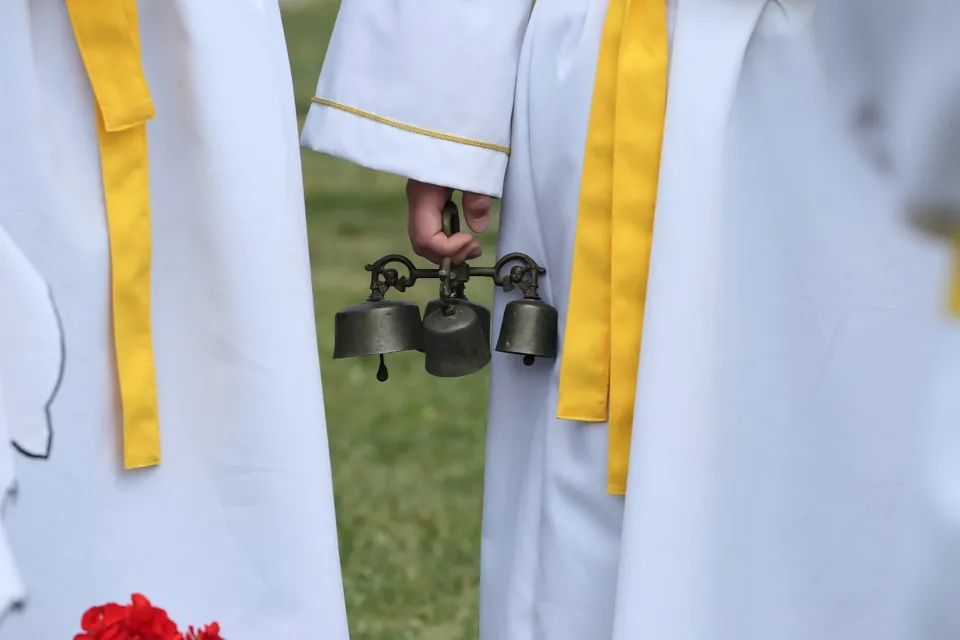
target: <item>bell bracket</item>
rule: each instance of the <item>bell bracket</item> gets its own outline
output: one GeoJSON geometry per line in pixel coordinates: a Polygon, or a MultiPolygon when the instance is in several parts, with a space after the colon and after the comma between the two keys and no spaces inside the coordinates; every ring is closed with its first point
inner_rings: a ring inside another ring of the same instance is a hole
{"type": "MultiPolygon", "coordinates": [[[[432,268],[419,268],[407,257],[401,254],[388,254],[365,266],[365,270],[370,273],[370,292],[366,302],[377,303],[384,301],[390,289],[403,293],[423,279],[439,280],[439,312],[454,322],[453,316],[465,312],[462,308],[458,310],[456,300],[466,300],[465,291],[467,282],[474,278],[488,278],[505,293],[518,289],[523,294],[524,304],[533,303],[534,317],[539,318],[540,308],[552,309],[555,324],[556,311],[542,302],[538,292],[539,280],[546,272],[531,256],[519,252],[512,252],[498,259],[491,267],[476,267],[466,263],[454,263],[447,257],[439,266],[432,268]]],[[[442,211],[442,230],[448,237],[460,231],[460,224],[457,205],[449,200],[442,211]]],[[[381,352],[381,363],[377,378],[383,382],[386,378],[386,371],[381,352]]],[[[514,351],[498,346],[498,351],[524,354],[524,351],[514,351]]],[[[527,354],[524,358],[524,364],[532,364],[534,356],[527,354]]],[[[448,374],[433,374],[458,376],[465,374],[456,371],[448,374]]],[[[489,341],[489,326],[484,331],[489,341]]],[[[537,351],[540,356],[551,350],[537,351]]],[[[485,322],[489,325],[489,311],[485,322]]]]}
{"type": "MultiPolygon", "coordinates": [[[[473,267],[466,262],[454,264],[448,257],[439,267],[425,269],[416,267],[410,259],[400,254],[390,254],[364,266],[365,270],[371,273],[370,294],[368,301],[378,301],[383,299],[391,288],[402,293],[414,286],[419,279],[440,279],[441,300],[452,297],[463,297],[466,283],[472,278],[483,277],[492,279],[495,284],[506,293],[519,288],[525,298],[538,300],[539,277],[547,272],[525,253],[513,252],[502,257],[491,267],[473,267]],[[406,270],[406,275],[402,275],[392,264],[401,264],[406,270]],[[508,272],[504,272],[505,268],[513,263],[508,272]]],[[[459,231],[459,219],[457,207],[453,202],[447,202],[443,212],[443,223],[444,231],[448,236],[459,231]]]]}

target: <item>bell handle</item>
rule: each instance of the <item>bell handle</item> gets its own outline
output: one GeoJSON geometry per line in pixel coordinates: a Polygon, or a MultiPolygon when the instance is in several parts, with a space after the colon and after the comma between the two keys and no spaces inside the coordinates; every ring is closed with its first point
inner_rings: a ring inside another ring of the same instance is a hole
{"type": "MultiPolygon", "coordinates": [[[[441,282],[440,300],[444,302],[443,310],[453,313],[451,308],[445,301],[449,298],[458,298],[465,299],[465,283],[471,273],[471,267],[465,263],[454,265],[451,260],[446,260],[441,263],[439,274],[442,280],[446,279],[447,283],[441,282]]],[[[458,207],[454,201],[448,200],[442,211],[442,229],[447,238],[461,231],[458,207]]]]}
{"type": "Polygon", "coordinates": [[[440,279],[439,296],[441,303],[441,313],[447,316],[451,315],[454,311],[452,303],[449,301],[456,295],[455,287],[456,283],[453,271],[452,260],[448,257],[444,257],[439,270],[440,279]]]}
{"type": "Polygon", "coordinates": [[[449,237],[456,233],[460,232],[460,223],[458,207],[452,200],[448,200],[445,205],[442,211],[442,229],[445,235],[449,237]]]}

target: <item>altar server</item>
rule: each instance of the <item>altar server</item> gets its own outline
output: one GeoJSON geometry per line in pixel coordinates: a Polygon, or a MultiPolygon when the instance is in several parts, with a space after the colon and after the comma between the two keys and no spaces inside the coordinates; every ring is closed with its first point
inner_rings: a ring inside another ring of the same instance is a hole
{"type": "MultiPolygon", "coordinates": [[[[889,189],[845,135],[844,121],[826,100],[829,90],[812,25],[814,0],[539,0],[532,11],[528,0],[401,0],[388,4],[343,0],[303,136],[305,146],[410,178],[410,229],[415,248],[425,257],[474,257],[479,247],[468,235],[441,238],[440,209],[452,189],[466,191],[467,221],[478,231],[486,224],[486,196],[503,197],[499,250],[528,252],[548,271],[539,292],[560,310],[561,356],[527,368],[514,356],[496,354],[492,364],[482,545],[481,636],[484,640],[809,640],[813,638],[899,639],[908,551],[903,543],[917,459],[915,433],[930,375],[943,254],[905,233],[889,189]]],[[[494,328],[510,295],[497,295],[494,328]]]]}
{"type": "Polygon", "coordinates": [[[942,284],[941,322],[936,331],[939,343],[937,375],[930,391],[928,412],[917,425],[917,435],[926,456],[920,468],[920,497],[912,539],[918,552],[909,603],[912,612],[903,637],[912,640],[941,640],[960,636],[960,449],[960,213],[960,58],[954,54],[960,33],[960,6],[948,0],[826,0],[818,31],[824,53],[837,63],[828,70],[835,88],[842,89],[839,104],[857,140],[878,173],[897,186],[897,202],[902,209],[904,233],[919,229],[930,243],[956,252],[952,269],[935,275],[942,284]],[[865,122],[862,113],[872,114],[865,122]]]}
{"type": "MultiPolygon", "coordinates": [[[[51,448],[40,457],[29,450],[16,458],[17,497],[4,510],[3,527],[26,594],[24,606],[0,621],[0,640],[69,638],[79,631],[81,616],[91,606],[144,594],[183,625],[217,621],[230,640],[346,640],[347,634],[314,320],[292,82],[276,0],[10,0],[0,3],[0,224],[49,289],[62,322],[64,371],[50,408],[51,448]]],[[[28,313],[3,291],[3,316],[28,313]]],[[[27,372],[2,368],[4,393],[7,379],[27,372]]],[[[0,363],[12,356],[5,347],[0,363]]]]}

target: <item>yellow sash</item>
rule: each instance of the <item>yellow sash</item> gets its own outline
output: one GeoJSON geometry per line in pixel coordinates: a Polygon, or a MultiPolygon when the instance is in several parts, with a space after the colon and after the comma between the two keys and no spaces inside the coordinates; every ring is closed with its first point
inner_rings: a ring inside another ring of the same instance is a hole
{"type": "Polygon", "coordinates": [[[960,237],[953,240],[953,257],[954,261],[953,270],[951,276],[951,282],[949,296],[949,310],[956,317],[960,318],[960,237]]]}
{"type": "Polygon", "coordinates": [[[122,412],[124,466],[128,469],[157,465],[160,461],[159,420],[150,313],[151,234],[146,122],[154,116],[154,109],[142,65],[136,0],[66,0],[77,44],[91,83],[97,107],[98,137],[110,246],[113,329],[122,412]]]}
{"type": "Polygon", "coordinates": [[[579,206],[570,297],[561,365],[558,418],[601,423],[609,419],[608,492],[625,494],[637,378],[658,181],[665,112],[668,59],[668,39],[665,0],[610,0],[604,25],[587,136],[579,206]]]}

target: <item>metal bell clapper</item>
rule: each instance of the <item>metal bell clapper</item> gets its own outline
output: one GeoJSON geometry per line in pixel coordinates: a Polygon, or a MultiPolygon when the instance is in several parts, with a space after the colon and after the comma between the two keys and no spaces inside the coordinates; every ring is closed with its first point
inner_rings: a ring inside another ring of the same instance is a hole
{"type": "MultiPolygon", "coordinates": [[[[488,277],[505,292],[520,289],[524,298],[507,304],[496,349],[500,352],[523,355],[525,364],[531,365],[536,357],[555,358],[557,348],[557,310],[541,300],[538,294],[538,280],[546,271],[525,253],[511,253],[500,258],[493,267],[472,267],[466,263],[452,264],[448,258],[439,268],[419,269],[405,256],[392,253],[364,267],[371,274],[370,295],[365,303],[337,312],[335,320],[335,359],[379,354],[381,362],[377,377],[381,381],[388,379],[383,354],[416,349],[424,353],[425,370],[435,377],[458,377],[481,371],[490,360],[490,313],[488,309],[467,299],[465,293],[466,283],[473,277],[488,277]],[[440,297],[429,302],[422,321],[416,304],[384,299],[390,288],[403,292],[422,278],[440,279],[440,297]],[[408,273],[404,276],[387,265],[401,263],[408,273]],[[507,265],[513,265],[507,274],[503,273],[507,265]]],[[[448,236],[459,231],[458,209],[453,202],[447,202],[443,212],[443,229],[448,236]]]]}

